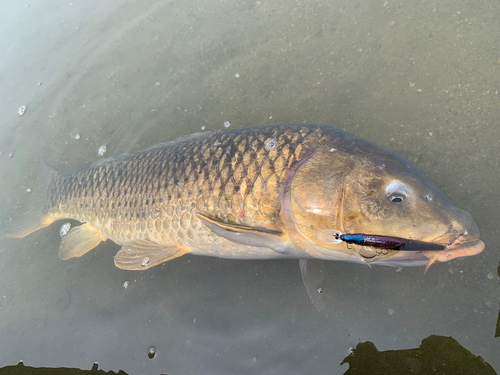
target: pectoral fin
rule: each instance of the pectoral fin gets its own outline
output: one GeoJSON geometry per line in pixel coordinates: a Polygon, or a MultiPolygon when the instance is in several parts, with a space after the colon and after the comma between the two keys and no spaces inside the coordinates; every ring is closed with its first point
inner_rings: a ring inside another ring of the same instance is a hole
{"type": "Polygon", "coordinates": [[[65,260],[75,257],[80,257],[97,246],[104,239],[101,232],[88,224],[84,224],[70,230],[67,234],[63,236],[59,249],[59,258],[65,260]]]}
{"type": "Polygon", "coordinates": [[[320,312],[325,310],[326,306],[324,300],[322,284],[323,284],[324,272],[324,262],[319,259],[301,259],[299,263],[303,282],[310,299],[318,310],[320,312]]]}
{"type": "Polygon", "coordinates": [[[174,245],[164,245],[145,240],[135,240],[131,242],[124,244],[121,249],[116,255],[114,259],[114,263],[118,268],[126,270],[142,270],[147,269],[159,264],[181,256],[187,253],[189,250],[182,249],[174,245]]]}
{"type": "Polygon", "coordinates": [[[197,213],[197,215],[200,219],[212,232],[218,236],[223,237],[233,242],[249,246],[264,247],[270,248],[279,251],[283,247],[284,243],[281,232],[258,227],[253,227],[232,223],[228,223],[197,213]]]}

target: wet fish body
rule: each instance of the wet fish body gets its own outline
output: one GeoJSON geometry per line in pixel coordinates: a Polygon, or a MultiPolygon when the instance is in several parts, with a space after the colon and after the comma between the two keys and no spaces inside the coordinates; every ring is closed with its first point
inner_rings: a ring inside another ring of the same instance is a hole
{"type": "Polygon", "coordinates": [[[75,219],[84,224],[73,228],[62,238],[58,255],[63,259],[81,256],[94,248],[101,242],[109,239],[122,246],[115,257],[115,264],[121,269],[142,270],[188,253],[228,258],[247,259],[289,258],[334,260],[402,266],[424,265],[479,253],[484,249],[477,227],[469,214],[454,207],[437,187],[400,155],[329,125],[315,124],[283,124],[230,130],[210,131],[185,136],[176,141],[160,144],[139,152],[101,160],[86,170],[70,174],[50,169],[44,205],[26,215],[11,231],[10,237],[22,237],[58,220],[75,219]],[[326,241],[322,234],[326,230],[410,238],[442,245],[446,250],[408,252],[326,241]]]}

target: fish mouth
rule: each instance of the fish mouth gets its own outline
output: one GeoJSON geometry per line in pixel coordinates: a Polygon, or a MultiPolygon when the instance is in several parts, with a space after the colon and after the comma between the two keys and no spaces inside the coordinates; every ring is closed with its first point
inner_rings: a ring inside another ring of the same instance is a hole
{"type": "Polygon", "coordinates": [[[473,235],[464,230],[463,234],[455,228],[449,232],[434,239],[429,242],[421,242],[427,245],[427,249],[423,250],[414,249],[412,250],[389,250],[375,247],[356,245],[352,245],[365,262],[382,264],[401,267],[408,266],[416,266],[425,265],[425,273],[434,262],[447,262],[454,259],[460,259],[479,254],[484,250],[485,246],[483,242],[479,239],[479,231],[474,231],[473,235]],[[394,257],[385,258],[383,255],[392,254],[394,257]],[[435,250],[432,246],[435,245],[435,250]]]}
{"type": "Polygon", "coordinates": [[[472,236],[468,234],[463,234],[459,233],[447,246],[444,250],[428,251],[423,251],[422,254],[426,256],[429,260],[425,268],[426,273],[430,266],[437,261],[440,262],[447,262],[458,258],[462,258],[479,254],[484,250],[485,246],[483,241],[479,240],[479,235],[472,236]]]}

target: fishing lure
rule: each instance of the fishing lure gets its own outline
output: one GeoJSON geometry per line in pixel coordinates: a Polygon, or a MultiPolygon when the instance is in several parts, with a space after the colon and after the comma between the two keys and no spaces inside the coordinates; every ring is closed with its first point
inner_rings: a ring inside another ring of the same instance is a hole
{"type": "Polygon", "coordinates": [[[378,247],[391,250],[408,251],[415,251],[444,250],[446,246],[423,241],[406,239],[404,238],[364,234],[339,234],[338,238],[344,242],[358,245],[367,246],[378,247]]]}
{"type": "Polygon", "coordinates": [[[354,234],[342,234],[341,232],[332,230],[322,230],[318,235],[319,240],[326,243],[336,243],[343,242],[351,244],[381,248],[390,250],[409,251],[431,251],[445,250],[448,246],[427,242],[397,237],[367,234],[362,234],[358,233],[354,234]]]}

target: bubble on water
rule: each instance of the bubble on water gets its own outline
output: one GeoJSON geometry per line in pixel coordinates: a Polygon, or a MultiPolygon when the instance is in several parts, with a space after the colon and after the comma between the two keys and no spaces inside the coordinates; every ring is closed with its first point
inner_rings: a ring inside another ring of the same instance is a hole
{"type": "Polygon", "coordinates": [[[224,126],[227,128],[231,126],[229,125],[231,125],[229,121],[225,121],[224,124],[224,126]]]}
{"type": "Polygon", "coordinates": [[[12,151],[9,155],[9,157],[13,157],[13,153],[12,151]]]}
{"type": "Polygon", "coordinates": [[[151,213],[151,217],[154,218],[158,218],[160,213],[157,209],[153,209],[151,213]]]}
{"type": "Polygon", "coordinates": [[[156,355],[156,351],[155,347],[150,347],[148,350],[148,355],[149,359],[153,359],[155,356],[156,355]]]}
{"type": "Polygon", "coordinates": [[[144,257],[141,264],[142,267],[146,267],[148,266],[150,262],[150,258],[148,257],[144,257]]]}
{"type": "Polygon", "coordinates": [[[23,106],[20,107],[18,111],[18,113],[21,117],[24,114],[27,108],[24,104],[23,106]]]}
{"type": "Polygon", "coordinates": [[[30,193],[31,192],[31,188],[27,188],[26,191],[26,192],[30,193]]]}
{"type": "Polygon", "coordinates": [[[432,132],[431,132],[429,132],[429,136],[431,136],[432,138],[433,134],[432,132]]]}
{"type": "Polygon", "coordinates": [[[201,130],[205,130],[206,126],[202,126],[201,129],[201,130]]]}
{"type": "Polygon", "coordinates": [[[317,287],[317,292],[320,294],[324,293],[323,292],[323,288],[319,287],[318,289],[317,287]]]}
{"type": "Polygon", "coordinates": [[[238,74],[237,72],[235,75],[236,78],[239,78],[240,76],[239,72],[238,74]]]}
{"type": "Polygon", "coordinates": [[[221,142],[216,142],[215,141],[214,146],[220,146],[221,144],[221,142]]]}
{"type": "Polygon", "coordinates": [[[71,223],[66,223],[62,225],[60,229],[60,233],[61,237],[65,236],[69,231],[71,228],[71,223]]]}
{"type": "Polygon", "coordinates": [[[41,80],[38,84],[38,86],[41,86],[42,84],[41,80]]]}
{"type": "Polygon", "coordinates": [[[80,134],[76,134],[75,137],[76,141],[77,140],[81,138],[80,134]]]}
{"type": "Polygon", "coordinates": [[[129,286],[129,281],[125,281],[123,284],[124,289],[127,289],[129,286]]]}
{"type": "Polygon", "coordinates": [[[266,151],[270,152],[278,147],[278,143],[276,139],[274,138],[268,138],[265,143],[265,147],[266,151]]]}
{"type": "Polygon", "coordinates": [[[103,156],[106,151],[106,145],[102,145],[98,150],[98,152],[99,156],[103,156]]]}
{"type": "Polygon", "coordinates": [[[273,116],[270,116],[269,119],[272,119],[273,116]]]}

